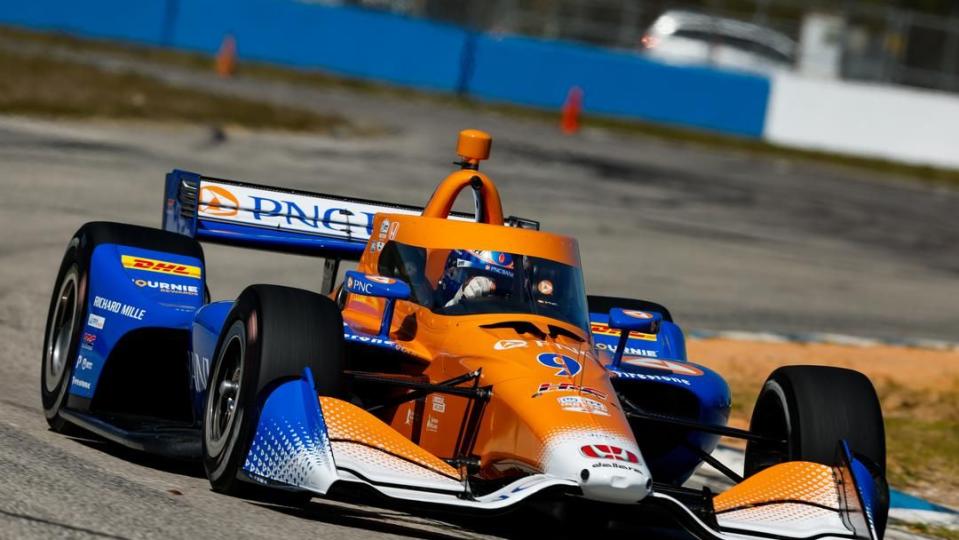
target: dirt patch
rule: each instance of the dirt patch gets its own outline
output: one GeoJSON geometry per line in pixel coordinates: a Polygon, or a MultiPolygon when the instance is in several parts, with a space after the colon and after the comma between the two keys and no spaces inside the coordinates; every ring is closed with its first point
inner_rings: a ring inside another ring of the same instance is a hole
{"type": "Polygon", "coordinates": [[[868,376],[877,388],[886,421],[889,478],[894,487],[906,489],[952,507],[959,506],[959,351],[941,351],[889,346],[860,347],[824,344],[776,343],[708,339],[690,341],[688,345],[689,359],[714,369],[725,377],[733,392],[733,425],[745,427],[760,388],[768,374],[779,366],[801,364],[829,365],[857,370],[868,376]]]}

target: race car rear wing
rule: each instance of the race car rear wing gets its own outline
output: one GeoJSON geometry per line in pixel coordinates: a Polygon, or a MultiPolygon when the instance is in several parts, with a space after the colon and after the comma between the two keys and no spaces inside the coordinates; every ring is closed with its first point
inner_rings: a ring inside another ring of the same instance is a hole
{"type": "MultiPolygon", "coordinates": [[[[422,207],[278,188],[208,177],[182,170],[174,170],[166,175],[163,229],[192,237],[202,241],[266,250],[318,256],[334,260],[358,260],[372,232],[372,224],[376,213],[419,215],[422,207]]],[[[508,226],[539,229],[539,222],[511,216],[505,221],[508,226]]],[[[450,219],[473,221],[473,214],[451,212],[450,219]]]]}

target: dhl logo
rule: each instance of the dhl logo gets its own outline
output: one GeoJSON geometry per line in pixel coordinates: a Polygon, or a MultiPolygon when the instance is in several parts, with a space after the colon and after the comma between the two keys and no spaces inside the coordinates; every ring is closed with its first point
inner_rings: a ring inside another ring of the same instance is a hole
{"type": "Polygon", "coordinates": [[[200,279],[201,275],[201,271],[200,267],[180,264],[134,256],[126,255],[122,255],[121,260],[123,267],[133,269],[160,273],[170,275],[195,278],[200,279]]]}
{"type": "MultiPolygon", "coordinates": [[[[591,322],[591,333],[608,336],[613,336],[620,337],[620,330],[610,328],[609,326],[603,323],[591,322]]],[[[629,337],[632,339],[639,339],[653,342],[657,341],[657,336],[653,334],[648,334],[632,331],[629,337]]]]}

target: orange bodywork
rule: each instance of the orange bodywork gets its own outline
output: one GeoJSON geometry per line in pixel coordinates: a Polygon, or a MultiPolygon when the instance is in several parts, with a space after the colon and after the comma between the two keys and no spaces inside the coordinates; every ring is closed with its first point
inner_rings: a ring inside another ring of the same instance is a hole
{"type": "MultiPolygon", "coordinates": [[[[489,478],[543,471],[550,441],[562,441],[566,435],[577,434],[577,442],[599,433],[608,439],[636,442],[604,368],[595,354],[588,331],[563,321],[530,314],[441,315],[411,301],[397,301],[389,336],[408,357],[395,371],[435,383],[482,369],[479,386],[492,386],[492,396],[484,411],[472,454],[480,458],[480,476],[489,478]],[[583,368],[572,376],[563,374],[564,370],[538,363],[540,353],[553,353],[575,359],[583,368]],[[509,327],[483,328],[494,323],[519,320],[534,324],[548,336],[521,334],[509,327]],[[568,333],[549,337],[548,325],[561,327],[568,333]],[[580,397],[593,409],[582,410],[580,397]]],[[[533,256],[580,267],[577,240],[561,235],[504,226],[500,198],[491,180],[475,170],[459,170],[450,175],[437,189],[421,216],[376,214],[372,235],[356,270],[376,276],[383,242],[394,241],[426,249],[426,277],[435,284],[451,249],[493,250],[533,256]],[[446,219],[459,192],[471,186],[478,189],[484,211],[480,223],[446,219]]],[[[468,404],[467,398],[440,394],[432,394],[381,413],[379,418],[424,449],[444,460],[453,457],[468,404]]],[[[344,321],[356,332],[377,335],[386,301],[381,298],[347,293],[343,313],[344,321]]]]}

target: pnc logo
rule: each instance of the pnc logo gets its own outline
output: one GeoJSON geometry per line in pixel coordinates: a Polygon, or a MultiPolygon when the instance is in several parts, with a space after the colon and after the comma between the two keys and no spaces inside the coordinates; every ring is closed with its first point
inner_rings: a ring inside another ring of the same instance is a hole
{"type": "Polygon", "coordinates": [[[236,216],[240,206],[237,197],[231,192],[225,188],[213,185],[208,185],[200,187],[198,211],[208,215],[220,217],[227,217],[236,216]]]}
{"type": "Polygon", "coordinates": [[[554,353],[546,352],[538,355],[536,360],[542,365],[554,368],[559,368],[555,375],[558,376],[567,376],[571,377],[576,375],[582,370],[582,365],[576,360],[567,356],[554,353]]]}
{"type": "Polygon", "coordinates": [[[122,255],[121,260],[123,267],[137,270],[161,273],[170,275],[200,279],[201,274],[201,270],[198,266],[186,265],[128,255],[122,255]]]}
{"type": "Polygon", "coordinates": [[[584,456],[594,459],[601,459],[623,461],[634,464],[639,462],[638,456],[634,452],[610,445],[595,444],[593,445],[583,445],[580,450],[584,456]]]}

